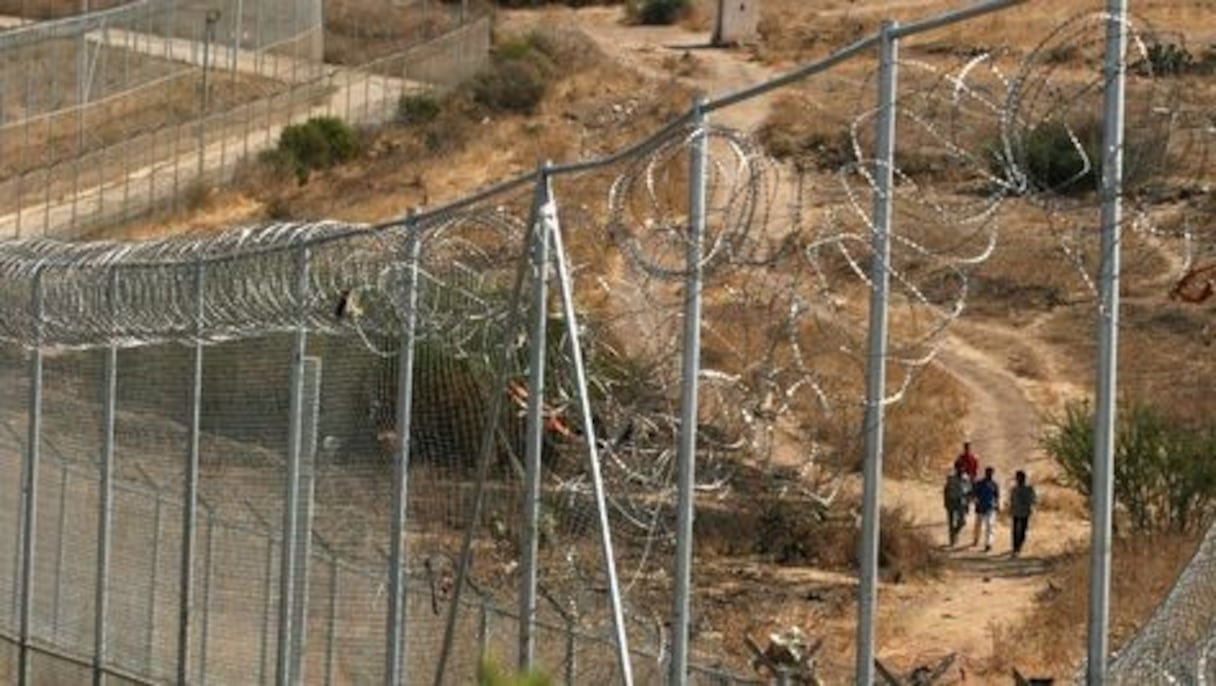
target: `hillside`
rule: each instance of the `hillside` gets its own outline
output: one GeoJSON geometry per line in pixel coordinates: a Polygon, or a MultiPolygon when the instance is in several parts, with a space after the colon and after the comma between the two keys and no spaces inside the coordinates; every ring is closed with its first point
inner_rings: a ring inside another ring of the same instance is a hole
{"type": "MultiPolygon", "coordinates": [[[[986,193],[973,162],[994,139],[999,111],[979,115],[936,91],[978,54],[993,51],[1001,60],[977,82],[989,87],[1002,77],[1022,78],[1027,87],[1077,85],[1075,112],[1098,103],[1084,87],[1102,50],[1099,24],[1080,20],[1058,35],[1052,31],[1096,3],[1038,3],[908,41],[903,50],[907,110],[933,124],[917,130],[915,117],[900,121],[910,134],[896,156],[903,176],[896,233],[906,226],[913,242],[897,258],[912,287],[901,288],[893,318],[897,342],[906,341],[909,355],[934,348],[933,362],[919,366],[903,400],[890,411],[884,501],[892,534],[882,590],[879,656],[901,673],[957,653],[956,681],[1002,683],[1009,666],[1063,677],[1076,667],[1083,651],[1084,605],[1078,607],[1088,524],[1084,500],[1063,483],[1060,472],[1038,444],[1049,416],[1092,394],[1096,311],[1094,294],[1097,206],[1092,193],[1054,201],[1034,193],[1003,197],[996,218],[976,229],[954,223],[986,193]],[[1002,518],[994,553],[945,549],[940,481],[965,437],[1006,485],[1015,469],[1028,470],[1042,500],[1025,557],[1008,559],[1008,520],[1002,518]],[[986,257],[966,266],[966,289],[955,284],[955,267],[977,253],[986,257]],[[920,341],[941,319],[949,325],[944,334],[920,341]],[[966,293],[960,316],[948,311],[961,290],[966,293]],[[974,144],[967,156],[942,142],[974,144]]],[[[686,110],[694,94],[722,95],[778,74],[793,64],[821,56],[875,29],[881,18],[914,19],[949,6],[939,0],[824,2],[768,0],[756,45],[708,50],[705,14],[670,28],[626,25],[620,7],[503,11],[496,17],[499,45],[540,55],[533,75],[547,86],[535,105],[512,110],[472,87],[435,101],[436,115],[367,132],[358,159],[315,174],[303,185],[253,162],[233,187],[211,189],[189,210],[99,232],[99,236],[137,238],[176,232],[208,232],[266,219],[323,217],[375,222],[413,208],[438,206],[498,179],[530,170],[543,160],[572,160],[619,150],[686,110]],[[546,38],[528,46],[533,29],[546,38]]],[[[825,641],[820,675],[833,684],[851,672],[854,624],[851,512],[860,478],[849,470],[832,528],[803,527],[808,510],[795,507],[739,514],[731,529],[707,506],[695,577],[700,612],[697,647],[738,669],[748,662],[744,642],[793,625],[825,641]],[[790,552],[761,539],[775,529],[784,537],[819,536],[813,551],[790,552]]],[[[1216,414],[1211,336],[1212,306],[1171,301],[1170,291],[1189,265],[1206,261],[1216,248],[1211,179],[1201,164],[1169,168],[1144,153],[1149,184],[1129,204],[1120,379],[1123,394],[1203,418],[1216,414]]],[[[713,123],[756,135],[774,156],[765,219],[755,219],[765,240],[807,251],[824,225],[857,232],[860,220],[834,214],[843,201],[835,163],[871,140],[868,120],[849,128],[873,102],[873,59],[864,59],[779,92],[710,115],[713,123]]],[[[1151,546],[1129,542],[1116,552],[1114,644],[1129,636],[1160,598],[1193,547],[1194,533],[1151,546]]],[[[858,406],[861,362],[832,351],[861,342],[863,328],[844,326],[823,335],[823,384],[838,402],[837,434],[823,440],[846,462],[859,456],[858,406]]],[[[1156,107],[1212,111],[1213,76],[1200,71],[1139,81],[1133,92],[1128,138],[1150,147],[1156,107]]],[[[1203,61],[1216,2],[1145,2],[1134,9],[1157,35],[1177,36],[1203,61]]],[[[833,252],[818,266],[844,321],[864,322],[867,288],[846,259],[833,252]]],[[[599,221],[607,213],[605,188],[590,184],[557,194],[559,203],[599,221]]],[[[764,468],[797,471],[801,434],[792,430],[764,468]]],[[[663,608],[665,589],[656,581],[636,592],[663,608]]],[[[711,353],[737,343],[728,331],[706,341],[711,353]]],[[[599,275],[609,279],[619,267],[605,259],[599,275]]],[[[1051,106],[1070,97],[1034,92],[1051,106]]],[[[748,492],[722,507],[741,506],[748,492]]]]}

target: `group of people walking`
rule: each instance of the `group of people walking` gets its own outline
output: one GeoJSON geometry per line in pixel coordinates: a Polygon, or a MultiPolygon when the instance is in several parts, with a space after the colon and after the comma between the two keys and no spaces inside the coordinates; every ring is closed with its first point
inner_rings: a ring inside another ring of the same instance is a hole
{"type": "MultiPolygon", "coordinates": [[[[975,515],[972,546],[978,546],[982,535],[985,553],[992,550],[997,515],[1001,506],[1000,489],[995,477],[995,469],[989,466],[984,469],[983,478],[979,477],[980,464],[978,455],[972,450],[970,442],[964,442],[962,452],[956,459],[944,487],[944,502],[948,520],[949,546],[957,546],[959,534],[964,530],[969,509],[975,515]]],[[[1012,520],[1012,543],[1011,556],[1016,557],[1020,554],[1026,539],[1030,517],[1037,502],[1036,490],[1028,483],[1026,473],[1020,470],[1015,473],[1015,483],[1009,495],[1008,504],[1012,520]]]]}

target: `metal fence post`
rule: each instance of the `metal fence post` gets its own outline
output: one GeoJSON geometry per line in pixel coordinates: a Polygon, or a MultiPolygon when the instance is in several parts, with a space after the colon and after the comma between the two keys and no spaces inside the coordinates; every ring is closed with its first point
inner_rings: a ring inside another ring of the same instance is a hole
{"type": "Polygon", "coordinates": [[[519,626],[518,665],[521,672],[531,670],[534,661],[538,571],[537,567],[541,477],[541,456],[543,448],[544,398],[549,257],[550,240],[548,226],[541,217],[542,209],[550,204],[548,167],[544,164],[538,172],[530,231],[532,238],[532,314],[525,433],[525,495],[521,522],[519,626]]]}
{"type": "Polygon", "coordinates": [[[702,244],[705,225],[707,144],[706,119],[702,107],[702,101],[698,99],[693,108],[693,145],[690,173],[690,202],[681,380],[681,413],[677,461],[678,467],[677,486],[678,490],[674,592],[674,605],[671,629],[673,633],[670,684],[683,684],[687,681],[693,534],[694,498],[700,345],[702,271],[702,244]]]}
{"type": "Polygon", "coordinates": [[[212,584],[214,569],[214,545],[215,517],[214,506],[207,505],[206,529],[207,541],[205,550],[202,622],[199,651],[199,673],[198,682],[200,686],[207,683],[207,667],[208,645],[212,604],[212,584]]]}
{"type": "Polygon", "coordinates": [[[389,569],[389,595],[386,637],[387,641],[385,683],[394,686],[403,682],[403,660],[408,657],[407,630],[407,599],[405,595],[406,527],[408,512],[408,474],[412,427],[413,401],[413,370],[415,358],[420,249],[422,240],[418,226],[412,221],[407,223],[406,253],[407,277],[405,299],[406,307],[403,336],[398,356],[397,423],[398,436],[393,487],[392,533],[389,569]]]}
{"type": "Polygon", "coordinates": [[[337,557],[333,551],[326,547],[329,562],[330,574],[328,589],[328,599],[326,648],[325,655],[325,686],[331,686],[335,680],[335,661],[337,626],[338,580],[339,571],[337,557]]]}
{"type": "Polygon", "coordinates": [[[264,574],[263,597],[263,609],[259,637],[259,651],[258,684],[265,684],[269,649],[268,645],[270,633],[270,618],[273,611],[272,595],[273,583],[274,545],[273,532],[268,530],[264,574]]]}
{"type": "Polygon", "coordinates": [[[572,615],[567,617],[566,622],[565,668],[564,673],[566,686],[574,686],[576,683],[575,678],[577,671],[577,652],[576,629],[577,627],[575,617],[572,615]]]}
{"type": "Polygon", "coordinates": [[[205,17],[200,100],[200,111],[198,129],[198,183],[203,183],[205,178],[205,162],[206,124],[209,107],[209,85],[208,80],[212,47],[215,36],[216,24],[221,16],[219,10],[211,9],[206,12],[205,17]]]}
{"type": "Polygon", "coordinates": [[[42,349],[45,322],[44,311],[43,269],[39,267],[33,277],[30,310],[34,333],[29,363],[28,432],[22,495],[23,512],[21,533],[22,549],[21,559],[18,678],[21,685],[26,686],[30,683],[30,644],[34,559],[37,528],[37,497],[38,473],[40,460],[43,356],[42,349]]]}
{"type": "Polygon", "coordinates": [[[572,364],[579,410],[596,508],[600,533],[601,552],[607,581],[621,680],[627,686],[633,683],[628,636],[624,619],[623,604],[612,541],[605,490],[601,470],[584,362],[582,356],[579,330],[573,297],[573,283],[567,263],[555,204],[550,193],[550,201],[542,208],[541,216],[553,243],[553,252],[563,316],[566,326],[566,336],[568,351],[572,364]]]}
{"type": "Polygon", "coordinates": [[[898,43],[894,35],[895,23],[887,20],[882,26],[880,44],[879,106],[876,135],[874,213],[872,232],[871,300],[870,305],[866,400],[864,426],[865,461],[863,468],[863,493],[862,536],[859,552],[861,567],[858,595],[858,614],[856,666],[857,684],[870,684],[874,681],[875,635],[874,626],[877,603],[877,575],[880,528],[880,504],[883,452],[888,310],[889,263],[896,115],[898,43]]]}
{"type": "Polygon", "coordinates": [[[488,651],[489,627],[490,601],[487,596],[482,596],[479,607],[479,611],[477,631],[478,661],[482,660],[488,651]]]}
{"type": "Polygon", "coordinates": [[[58,464],[60,474],[56,542],[56,552],[54,565],[55,573],[52,601],[52,635],[57,641],[59,632],[63,589],[63,567],[65,552],[66,525],[68,502],[66,495],[69,478],[69,474],[66,466],[58,464]]]}
{"type": "MultiPolygon", "coordinates": [[[[111,531],[113,505],[113,474],[115,451],[117,356],[117,346],[111,343],[105,351],[103,382],[102,448],[99,469],[99,501],[97,539],[97,568],[96,572],[93,680],[94,686],[100,686],[105,682],[109,597],[108,593],[109,583],[111,531]]],[[[112,322],[116,311],[116,286],[118,271],[111,269],[106,296],[107,304],[112,322]]]]}
{"type": "Polygon", "coordinates": [[[160,557],[160,534],[162,514],[162,499],[158,493],[154,502],[152,545],[152,555],[149,578],[148,605],[148,611],[145,623],[146,669],[151,673],[156,634],[157,606],[159,591],[158,573],[160,557]]]}
{"type": "Polygon", "coordinates": [[[307,337],[307,306],[310,252],[307,247],[301,247],[297,255],[297,281],[294,295],[298,318],[290,374],[290,410],[288,436],[288,449],[283,534],[283,551],[280,564],[280,595],[276,682],[283,686],[295,683],[298,656],[292,654],[296,562],[301,453],[303,445],[303,428],[305,365],[307,337]]]}
{"type": "Polygon", "coordinates": [[[292,653],[295,657],[294,680],[298,683],[305,683],[304,668],[305,647],[307,640],[312,531],[315,473],[316,437],[318,422],[322,360],[318,357],[305,356],[303,369],[304,377],[302,395],[300,469],[299,473],[296,530],[293,534],[296,542],[295,557],[297,566],[292,605],[293,616],[292,627],[292,653]]]}
{"type": "Polygon", "coordinates": [[[1127,26],[1126,0],[1108,0],[1105,66],[1103,153],[1101,188],[1101,270],[1095,429],[1092,486],[1093,493],[1086,680],[1090,686],[1099,686],[1105,679],[1108,660],[1108,645],[1113,488],[1113,469],[1117,396],[1117,361],[1120,296],[1119,292],[1123,170],[1127,26]]]}
{"type": "Polygon", "coordinates": [[[189,665],[191,658],[191,640],[193,616],[193,595],[195,527],[197,517],[202,395],[204,364],[203,336],[205,324],[205,266],[200,260],[195,264],[194,285],[194,335],[190,403],[188,425],[189,437],[183,498],[182,539],[180,571],[177,661],[177,678],[179,683],[187,683],[190,675],[189,665]]]}

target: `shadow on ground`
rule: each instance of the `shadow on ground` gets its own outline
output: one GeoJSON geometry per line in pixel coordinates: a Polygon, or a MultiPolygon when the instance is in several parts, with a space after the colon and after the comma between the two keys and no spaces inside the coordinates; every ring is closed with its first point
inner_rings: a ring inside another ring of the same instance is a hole
{"type": "Polygon", "coordinates": [[[968,575],[996,578],[1022,578],[1044,575],[1056,568],[1068,555],[1062,554],[1039,556],[1028,554],[1012,559],[1008,551],[985,553],[979,548],[965,548],[946,549],[947,566],[960,573],[968,575]]]}

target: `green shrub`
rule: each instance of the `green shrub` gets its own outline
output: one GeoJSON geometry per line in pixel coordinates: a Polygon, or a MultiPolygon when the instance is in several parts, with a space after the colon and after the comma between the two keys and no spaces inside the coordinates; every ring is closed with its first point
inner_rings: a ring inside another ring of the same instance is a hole
{"type": "Polygon", "coordinates": [[[1101,148],[1101,127],[1094,119],[1076,128],[1058,120],[1048,120],[1034,127],[1022,142],[1018,165],[1033,188],[1067,195],[1095,190],[1098,186],[1102,161],[1101,148]]]}
{"type": "Polygon", "coordinates": [[[441,106],[435,98],[428,94],[402,95],[398,103],[398,120],[406,124],[424,124],[435,120],[441,112],[441,106]]]}
{"type": "Polygon", "coordinates": [[[668,25],[674,23],[688,14],[692,8],[689,0],[630,0],[628,7],[628,14],[635,22],[646,25],[668,25]]]}
{"type": "Polygon", "coordinates": [[[1182,45],[1171,43],[1153,43],[1148,46],[1145,58],[1138,65],[1140,73],[1161,76],[1178,76],[1191,72],[1197,66],[1192,54],[1182,45]]]}
{"type": "MultiPolygon", "coordinates": [[[[1103,130],[1101,118],[1091,116],[1069,121],[1054,119],[1042,121],[1013,142],[1011,150],[1006,151],[1001,143],[990,144],[988,153],[994,175],[1006,175],[1011,168],[1023,175],[1029,192],[1047,192],[1060,195],[1073,196],[1097,191],[1100,186],[1103,162],[1102,148],[1103,130]]],[[[1167,132],[1157,129],[1151,122],[1144,126],[1128,126],[1125,136],[1123,162],[1123,191],[1128,194],[1133,194],[1143,189],[1155,180],[1155,174],[1165,162],[1168,146],[1162,143],[1167,132]]]]}
{"type": "MultiPolygon", "coordinates": [[[[1133,404],[1119,412],[1116,423],[1113,478],[1115,503],[1134,531],[1192,531],[1207,526],[1216,510],[1216,460],[1211,459],[1216,447],[1216,426],[1198,427],[1187,425],[1150,406],[1133,404]]],[[[1063,417],[1049,417],[1049,429],[1040,441],[1044,449],[1063,470],[1065,483],[1089,499],[1091,492],[1094,414],[1088,403],[1074,403],[1067,406],[1063,417]]]]}
{"type": "Polygon", "coordinates": [[[490,110],[531,114],[543,99],[556,69],[553,59],[556,55],[557,48],[553,41],[538,32],[532,32],[520,38],[515,38],[504,41],[495,47],[490,66],[473,78],[471,89],[474,101],[490,110]]]}
{"type": "Polygon", "coordinates": [[[532,62],[519,60],[501,63],[475,77],[473,84],[474,101],[492,110],[532,114],[542,100],[547,90],[547,82],[545,74],[532,62]]]}
{"type": "Polygon", "coordinates": [[[282,171],[294,173],[300,184],[306,183],[313,170],[324,169],[353,158],[357,155],[359,149],[358,134],[340,118],[324,116],[311,118],[307,122],[286,126],[281,133],[276,149],[263,154],[261,160],[282,171]]]}

